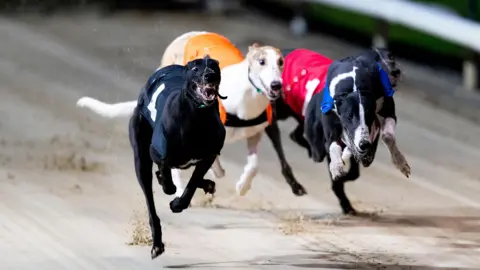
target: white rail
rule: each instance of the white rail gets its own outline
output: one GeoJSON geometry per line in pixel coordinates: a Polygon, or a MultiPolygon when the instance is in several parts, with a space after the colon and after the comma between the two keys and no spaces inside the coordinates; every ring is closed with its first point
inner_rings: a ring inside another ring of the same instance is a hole
{"type": "MultiPolygon", "coordinates": [[[[384,21],[403,25],[444,39],[468,48],[473,51],[480,53],[480,24],[462,17],[452,12],[430,5],[403,0],[306,0],[305,2],[317,3],[351,11],[359,13],[383,20],[384,21]]],[[[464,87],[470,90],[477,89],[477,69],[475,63],[466,58],[464,65],[464,69],[463,73],[464,81],[464,87]]]]}

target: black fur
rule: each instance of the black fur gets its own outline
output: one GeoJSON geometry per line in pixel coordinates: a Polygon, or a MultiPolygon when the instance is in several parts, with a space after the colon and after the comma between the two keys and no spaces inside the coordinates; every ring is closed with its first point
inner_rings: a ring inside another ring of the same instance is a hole
{"type": "Polygon", "coordinates": [[[154,73],[143,88],[138,99],[138,104],[130,120],[129,130],[130,140],[134,155],[136,174],[145,196],[148,209],[153,242],[153,246],[151,251],[152,259],[162,254],[164,250],[160,220],[156,213],[152,189],[152,167],[155,162],[158,168],[156,176],[165,193],[171,195],[177,192],[172,180],[171,169],[176,168],[185,169],[195,164],[195,169],[181,197],[170,202],[171,212],[180,212],[188,207],[197,188],[203,188],[206,192],[215,193],[215,182],[203,178],[224,146],[225,134],[225,129],[219,117],[218,104],[217,98],[205,100],[203,95],[199,94],[197,86],[211,85],[218,92],[218,86],[220,82],[220,69],[217,61],[206,57],[205,59],[193,60],[185,66],[173,65],[162,68],[154,73]],[[156,90],[163,85],[166,86],[153,104],[149,106],[156,90]],[[156,113],[151,113],[152,105],[156,108],[156,113]],[[186,165],[190,160],[198,160],[194,163],[186,165]]]}
{"type": "MultiPolygon", "coordinates": [[[[330,158],[328,155],[329,142],[336,141],[341,141],[341,135],[343,130],[341,120],[333,111],[326,114],[321,113],[321,108],[323,92],[320,92],[312,97],[307,109],[304,122],[302,117],[296,114],[279,98],[275,103],[275,117],[273,126],[277,126],[276,121],[286,119],[291,116],[297,121],[298,125],[290,134],[290,138],[299,145],[307,149],[308,155],[316,162],[321,162],[327,157],[328,164],[330,164],[330,158]],[[304,136],[309,137],[308,141],[304,136]]],[[[376,107],[375,100],[383,95],[383,89],[378,76],[377,62],[391,76],[392,85],[395,87],[401,73],[391,52],[385,49],[378,49],[374,48],[356,56],[346,57],[337,61],[329,69],[329,79],[333,78],[335,72],[342,70],[350,71],[353,63],[362,68],[363,75],[357,77],[361,83],[365,84],[366,88],[363,92],[364,100],[368,104],[367,106],[370,111],[375,111],[376,107]],[[333,76],[330,76],[331,71],[333,76]]],[[[332,188],[339,201],[344,213],[355,213],[344,191],[344,182],[356,180],[359,176],[359,164],[353,155],[351,161],[351,169],[346,175],[335,181],[332,180],[332,188]]],[[[385,97],[382,109],[377,113],[383,117],[393,117],[396,121],[395,109],[395,105],[393,97],[385,97]]],[[[378,143],[378,135],[370,146],[368,152],[359,160],[365,168],[370,166],[374,159],[378,143]]],[[[345,117],[348,117],[348,111],[352,101],[355,101],[355,95],[348,99],[344,96],[337,99],[344,103],[345,117]]],[[[349,92],[353,91],[347,82],[341,82],[348,84],[339,88],[349,92]]],[[[284,57],[293,50],[282,50],[284,57]]],[[[283,150],[281,145],[275,148],[278,152],[283,150]]],[[[370,116],[368,121],[374,121],[374,117],[370,116]]],[[[267,132],[271,131],[272,127],[268,127],[267,132]]]]}

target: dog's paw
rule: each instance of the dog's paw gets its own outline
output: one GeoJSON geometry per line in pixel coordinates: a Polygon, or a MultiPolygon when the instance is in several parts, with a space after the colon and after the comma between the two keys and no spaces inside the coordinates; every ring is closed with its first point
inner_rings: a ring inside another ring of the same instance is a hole
{"type": "Polygon", "coordinates": [[[411,173],[411,169],[406,159],[403,154],[399,151],[397,151],[393,154],[392,155],[392,162],[395,166],[405,177],[409,178],[409,177],[411,173]]]}
{"type": "Polygon", "coordinates": [[[205,194],[211,194],[213,195],[216,191],[216,184],[214,181],[207,179],[203,179],[198,187],[201,188],[204,190],[205,194]]]}
{"type": "Polygon", "coordinates": [[[164,176],[159,172],[161,171],[156,171],[155,173],[158,181],[160,185],[161,185],[163,190],[166,195],[171,195],[175,194],[177,190],[176,186],[172,183],[168,183],[166,182],[164,176]]]}
{"type": "Polygon", "coordinates": [[[338,180],[339,178],[345,175],[347,171],[346,172],[345,163],[342,161],[338,162],[334,162],[332,161],[329,166],[330,172],[334,181],[338,180]]]}
{"type": "Polygon", "coordinates": [[[240,181],[236,183],[236,190],[238,195],[240,196],[244,196],[249,191],[251,187],[251,183],[248,181],[240,181]]]}
{"type": "Polygon", "coordinates": [[[151,251],[151,258],[152,260],[164,253],[165,249],[164,244],[160,242],[159,244],[153,244],[151,251]]]}
{"type": "Polygon", "coordinates": [[[319,152],[315,150],[311,150],[311,157],[314,162],[319,163],[323,162],[323,161],[325,157],[325,156],[320,154],[319,152]]]}
{"type": "Polygon", "coordinates": [[[184,203],[184,202],[181,198],[177,197],[170,202],[170,208],[173,213],[179,213],[188,208],[189,204],[190,203],[184,203]]]}
{"type": "Polygon", "coordinates": [[[307,192],[306,190],[300,183],[296,182],[291,185],[292,192],[297,196],[302,196],[307,194],[307,192]]]}

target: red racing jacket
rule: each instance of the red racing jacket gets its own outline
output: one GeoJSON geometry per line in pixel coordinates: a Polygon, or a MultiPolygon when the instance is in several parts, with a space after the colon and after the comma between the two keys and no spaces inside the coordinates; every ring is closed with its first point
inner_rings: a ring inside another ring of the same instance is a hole
{"type": "Polygon", "coordinates": [[[334,61],[316,52],[305,49],[296,49],[286,55],[285,58],[284,70],[282,76],[284,87],[284,102],[298,115],[304,116],[308,103],[313,95],[323,90],[326,83],[328,67],[334,61]]]}

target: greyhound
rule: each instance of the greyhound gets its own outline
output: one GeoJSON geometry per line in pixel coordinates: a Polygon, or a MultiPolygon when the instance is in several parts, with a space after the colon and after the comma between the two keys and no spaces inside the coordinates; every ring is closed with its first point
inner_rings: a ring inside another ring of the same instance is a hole
{"type": "Polygon", "coordinates": [[[400,172],[408,178],[410,174],[410,166],[396,144],[395,135],[396,118],[393,88],[396,84],[400,72],[393,69],[391,61],[393,57],[385,51],[382,52],[390,56],[386,59],[381,57],[380,50],[375,49],[371,52],[355,57],[348,57],[334,62],[328,66],[325,85],[322,91],[314,94],[306,107],[305,114],[305,135],[311,151],[312,159],[316,162],[321,162],[327,157],[330,177],[332,181],[332,188],[345,214],[356,214],[356,210],[352,206],[344,191],[344,182],[356,180],[360,176],[359,169],[359,163],[368,168],[374,160],[380,135],[390,152],[393,163],[400,172]]]}
{"type": "MultiPolygon", "coordinates": [[[[227,38],[215,33],[200,31],[192,31],[181,35],[171,42],[164,52],[160,67],[172,64],[183,64],[187,61],[200,57],[207,53],[212,57],[219,60],[222,74],[222,79],[219,90],[221,95],[228,96],[227,100],[222,100],[219,104],[221,118],[226,128],[226,136],[225,143],[231,143],[246,138],[248,151],[247,163],[242,174],[236,184],[237,194],[242,196],[247,193],[258,170],[258,161],[257,150],[263,131],[273,120],[273,110],[270,104],[282,95],[282,73],[284,65],[284,58],[282,54],[277,48],[270,46],[250,45],[245,58],[241,53],[227,38]]],[[[108,104],[86,97],[82,97],[77,104],[82,107],[87,107],[105,117],[118,117],[131,115],[134,107],[134,102],[124,102],[113,104],[108,104]]],[[[297,181],[284,155],[277,126],[266,131],[276,150],[279,146],[282,151],[277,151],[283,174],[293,193],[299,196],[306,194],[304,187],[297,181]]],[[[177,196],[182,195],[183,184],[180,170],[174,169],[172,173],[174,183],[177,187],[177,196]]],[[[226,175],[218,157],[214,163],[211,171],[216,178],[220,178],[226,175]]]]}
{"type": "Polygon", "coordinates": [[[221,73],[218,61],[207,56],[202,59],[196,59],[184,65],[170,65],[157,70],[150,77],[141,91],[136,105],[131,114],[129,129],[129,137],[134,156],[136,174],[141,187],[144,193],[149,214],[153,243],[151,253],[152,260],[164,252],[160,220],[156,213],[152,187],[152,167],[154,163],[159,167],[155,175],[165,194],[170,195],[175,194],[176,188],[172,180],[171,168],[185,169],[196,166],[192,176],[181,196],[176,198],[170,202],[171,211],[177,213],[187,209],[197,188],[203,188],[205,192],[213,194],[215,190],[215,182],[203,178],[223,148],[226,131],[219,117],[218,104],[218,98],[223,98],[218,91],[221,79],[221,73]]]}

